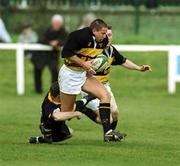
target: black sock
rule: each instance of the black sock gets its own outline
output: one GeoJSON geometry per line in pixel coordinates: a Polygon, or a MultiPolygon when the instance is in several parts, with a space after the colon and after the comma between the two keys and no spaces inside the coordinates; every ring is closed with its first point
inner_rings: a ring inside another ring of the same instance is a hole
{"type": "Polygon", "coordinates": [[[115,130],[118,122],[118,120],[114,121],[111,123],[111,129],[114,130],[115,130]]]}
{"type": "Polygon", "coordinates": [[[87,100],[87,101],[85,105],[86,105],[91,101],[97,98],[95,97],[94,96],[89,94],[90,95],[88,95],[83,98],[87,100]]]}
{"type": "Polygon", "coordinates": [[[86,108],[86,107],[81,111],[79,112],[81,112],[87,116],[88,118],[97,123],[96,121],[97,117],[97,115],[94,111],[89,108],[86,108]]]}
{"type": "Polygon", "coordinates": [[[76,101],[76,111],[78,111],[84,114],[93,121],[96,122],[97,115],[94,111],[90,109],[85,107],[84,104],[85,103],[81,100],[77,100],[79,101],[76,101]]]}
{"type": "Polygon", "coordinates": [[[96,122],[97,115],[94,111],[90,109],[85,107],[84,104],[85,103],[81,100],[77,100],[79,101],[76,101],[76,111],[78,111],[84,114],[93,121],[96,122]]]}
{"type": "Polygon", "coordinates": [[[110,120],[110,103],[100,103],[99,108],[99,112],[101,120],[103,126],[104,134],[111,129],[110,120]]]}

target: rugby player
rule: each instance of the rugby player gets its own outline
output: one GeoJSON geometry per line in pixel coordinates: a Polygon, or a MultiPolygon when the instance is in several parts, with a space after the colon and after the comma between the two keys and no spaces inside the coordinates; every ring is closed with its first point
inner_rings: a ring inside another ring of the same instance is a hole
{"type": "MultiPolygon", "coordinates": [[[[109,65],[104,71],[96,73],[95,75],[97,79],[101,82],[110,94],[111,96],[111,115],[112,119],[111,128],[113,130],[115,130],[118,122],[118,118],[119,112],[117,104],[113,94],[109,85],[109,75],[111,68],[112,65],[120,65],[128,69],[130,69],[142,72],[151,71],[151,66],[147,65],[145,65],[139,66],[126,58],[115,49],[116,48],[112,46],[112,36],[113,36],[112,32],[112,28],[109,26],[108,25],[107,35],[109,39],[109,43],[107,47],[104,49],[103,54],[107,56],[108,57],[109,65]]],[[[89,96],[87,93],[81,92],[82,96],[86,98],[87,100],[88,98],[91,100],[81,112],[85,114],[92,120],[97,123],[101,123],[99,116],[98,108],[100,103],[99,99],[93,97],[91,94],[89,96]],[[92,110],[96,112],[96,115],[92,114],[91,112],[92,110]]],[[[123,136],[123,133],[121,133],[122,135],[123,136]]],[[[126,136],[126,134],[124,133],[125,134],[124,136],[126,136]]]]}
{"type": "MultiPolygon", "coordinates": [[[[66,125],[65,120],[71,119],[74,118],[80,119],[81,114],[82,113],[78,111],[68,112],[61,112],[61,105],[60,92],[58,82],[54,82],[51,87],[44,100],[41,107],[41,116],[40,129],[43,136],[36,136],[30,137],[29,142],[32,143],[50,143],[62,141],[66,139],[71,138],[73,133],[73,130],[66,125]]],[[[79,109],[79,110],[82,109],[83,105],[83,102],[78,102],[77,100],[78,104],[76,106],[76,110],[79,109]]]]}
{"type": "Polygon", "coordinates": [[[120,141],[119,134],[111,129],[110,120],[110,102],[111,98],[110,95],[106,89],[96,78],[92,76],[95,72],[92,65],[90,60],[94,59],[97,55],[101,54],[106,47],[108,43],[108,38],[106,34],[108,27],[104,21],[100,19],[97,19],[92,22],[90,26],[73,32],[69,35],[62,51],[62,56],[64,59],[64,64],[61,68],[59,72],[59,76],[58,80],[60,89],[61,102],[61,106],[62,112],[68,112],[73,110],[74,105],[76,97],[82,90],[95,96],[100,100],[99,109],[99,113],[103,128],[104,134],[104,141],[120,141]]]}

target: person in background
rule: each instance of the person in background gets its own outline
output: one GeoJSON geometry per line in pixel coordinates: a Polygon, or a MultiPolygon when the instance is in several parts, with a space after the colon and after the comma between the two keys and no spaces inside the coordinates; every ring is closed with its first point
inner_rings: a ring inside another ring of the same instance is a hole
{"type": "Polygon", "coordinates": [[[30,23],[26,23],[22,26],[22,30],[20,35],[19,36],[19,40],[17,40],[21,43],[37,43],[38,41],[38,37],[36,33],[36,32],[33,31],[32,26],[30,23]]]}
{"type": "Polygon", "coordinates": [[[1,17],[0,20],[0,42],[8,43],[12,41],[10,36],[6,29],[5,25],[1,17]]]}
{"type": "Polygon", "coordinates": [[[158,7],[159,5],[158,0],[147,0],[146,3],[146,7],[149,9],[154,9],[158,7]]]}
{"type": "Polygon", "coordinates": [[[42,76],[42,72],[45,66],[48,66],[50,70],[51,74],[52,82],[54,82],[57,80],[58,76],[58,67],[59,61],[60,49],[64,44],[65,41],[68,34],[65,28],[64,27],[64,20],[62,16],[57,14],[53,16],[51,20],[51,24],[49,28],[48,28],[40,39],[40,43],[52,46],[53,50],[51,51],[37,52],[37,53],[32,56],[32,62],[34,65],[34,73],[35,87],[35,91],[38,93],[42,93],[42,82],[41,78],[42,76]]]}
{"type": "Polygon", "coordinates": [[[79,29],[83,29],[81,28],[89,27],[92,22],[96,19],[96,16],[92,13],[87,13],[87,14],[83,16],[82,20],[82,24],[77,28],[79,29]]]}
{"type": "MultiPolygon", "coordinates": [[[[21,43],[37,43],[38,41],[38,36],[36,32],[34,30],[33,32],[32,25],[29,23],[24,23],[26,24],[22,25],[22,30],[20,35],[19,36],[18,42],[21,43]]],[[[29,55],[31,57],[33,53],[34,53],[36,52],[32,51],[27,50],[29,51],[25,51],[25,55],[29,55]]]]}

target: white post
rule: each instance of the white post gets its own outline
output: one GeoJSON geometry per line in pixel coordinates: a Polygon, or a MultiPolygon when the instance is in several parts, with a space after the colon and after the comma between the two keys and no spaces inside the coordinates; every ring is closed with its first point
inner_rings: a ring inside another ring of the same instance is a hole
{"type": "Polygon", "coordinates": [[[24,85],[24,50],[22,46],[22,44],[18,44],[18,46],[16,52],[16,75],[17,91],[18,95],[23,95],[24,93],[24,88],[25,90],[24,85]]]}
{"type": "Polygon", "coordinates": [[[175,60],[176,56],[176,52],[174,48],[170,48],[168,52],[168,91],[170,94],[174,94],[176,90],[175,74],[176,70],[175,72],[176,68],[176,58],[175,60]]]}

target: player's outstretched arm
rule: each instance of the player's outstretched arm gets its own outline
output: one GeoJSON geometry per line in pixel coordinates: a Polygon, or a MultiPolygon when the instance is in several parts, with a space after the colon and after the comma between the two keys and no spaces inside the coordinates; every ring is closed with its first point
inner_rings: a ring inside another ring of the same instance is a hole
{"type": "Polygon", "coordinates": [[[63,121],[74,118],[80,119],[82,114],[81,112],[77,111],[73,112],[55,112],[52,114],[52,118],[56,121],[63,121]]]}
{"type": "Polygon", "coordinates": [[[125,63],[122,64],[123,67],[134,70],[141,71],[141,72],[152,71],[151,66],[149,65],[145,65],[139,66],[133,62],[127,59],[125,63]]]}

